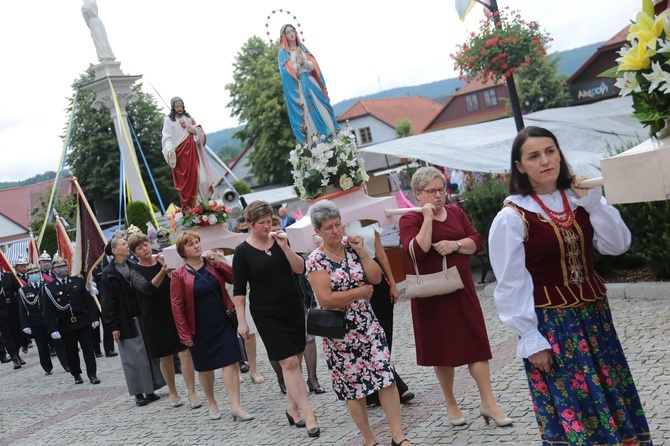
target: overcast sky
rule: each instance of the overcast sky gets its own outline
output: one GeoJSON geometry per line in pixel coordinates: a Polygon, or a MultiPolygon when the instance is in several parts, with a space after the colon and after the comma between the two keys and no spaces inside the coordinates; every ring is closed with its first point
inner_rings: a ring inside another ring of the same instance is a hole
{"type": "MultiPolygon", "coordinates": [[[[291,16],[279,12],[280,7],[296,16],[302,28],[305,43],[319,61],[333,102],[397,87],[427,83],[457,76],[450,55],[483,18],[482,7],[476,5],[463,23],[458,19],[453,0],[442,1],[416,0],[398,3],[375,1],[314,2],[305,0],[224,2],[220,0],[162,1],[136,0],[97,0],[99,15],[105,25],[110,45],[125,74],[143,75],[144,91],[160,94],[166,102],[176,94],[183,98],[188,110],[209,133],[239,125],[226,106],[229,101],[225,84],[232,81],[232,65],[243,44],[254,35],[267,39],[265,22],[273,9],[277,11],[269,21],[270,36],[276,41],[282,24],[295,21],[291,16]]],[[[63,144],[59,137],[68,121],[67,98],[72,95],[71,85],[91,63],[98,63],[95,48],[81,11],[82,0],[33,0],[3,2],[3,25],[0,29],[2,64],[2,106],[0,110],[0,181],[22,180],[49,170],[57,170],[63,144]]],[[[549,51],[561,51],[607,40],[630,22],[641,7],[641,0],[599,0],[579,1],[497,0],[501,9],[506,6],[521,11],[524,18],[537,21],[554,38],[549,51]]]]}

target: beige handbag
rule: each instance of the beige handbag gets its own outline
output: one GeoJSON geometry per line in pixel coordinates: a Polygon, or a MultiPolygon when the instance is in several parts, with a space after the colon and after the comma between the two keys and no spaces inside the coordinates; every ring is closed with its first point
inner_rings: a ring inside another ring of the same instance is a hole
{"type": "Polygon", "coordinates": [[[464,288],[458,269],[454,266],[447,269],[446,256],[443,256],[443,271],[430,274],[420,275],[414,251],[414,238],[409,245],[409,250],[416,275],[406,274],[406,295],[412,298],[418,298],[429,297],[448,294],[460,289],[464,288]]]}

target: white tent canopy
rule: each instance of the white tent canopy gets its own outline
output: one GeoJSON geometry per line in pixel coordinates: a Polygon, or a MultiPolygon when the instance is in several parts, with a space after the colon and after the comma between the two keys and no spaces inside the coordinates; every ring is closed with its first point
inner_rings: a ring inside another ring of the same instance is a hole
{"type": "MultiPolygon", "coordinates": [[[[607,153],[607,143],[612,147],[621,145],[623,140],[636,143],[648,137],[648,131],[632,115],[632,100],[628,97],[605,100],[586,105],[551,109],[524,115],[524,125],[529,126],[540,126],[551,130],[557,137],[560,145],[575,174],[591,177],[600,177],[600,161],[607,153]]],[[[476,172],[504,173],[509,171],[511,146],[517,133],[513,117],[499,120],[442,130],[389,141],[362,148],[361,152],[377,153],[422,160],[435,165],[476,172]]]]}

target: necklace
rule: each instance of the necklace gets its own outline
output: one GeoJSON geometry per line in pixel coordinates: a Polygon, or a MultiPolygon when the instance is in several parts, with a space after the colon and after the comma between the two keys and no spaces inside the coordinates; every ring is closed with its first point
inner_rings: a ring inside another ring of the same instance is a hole
{"type": "Polygon", "coordinates": [[[554,223],[561,228],[568,229],[574,224],[574,213],[569,204],[568,199],[564,191],[560,189],[563,205],[563,211],[555,211],[546,206],[537,194],[533,193],[531,196],[554,223]]]}
{"type": "Polygon", "coordinates": [[[266,255],[271,256],[272,256],[272,254],[271,250],[274,245],[274,240],[272,240],[272,244],[267,248],[260,248],[263,244],[267,243],[267,240],[259,239],[255,239],[254,237],[250,237],[247,241],[250,245],[256,249],[263,250],[266,255]],[[248,241],[253,240],[254,242],[253,244],[248,241]]]}
{"type": "Polygon", "coordinates": [[[333,253],[327,249],[326,249],[324,244],[322,244],[321,247],[326,253],[332,256],[336,259],[338,259],[338,262],[342,262],[346,258],[346,254],[345,252],[345,257],[342,257],[333,253]]]}

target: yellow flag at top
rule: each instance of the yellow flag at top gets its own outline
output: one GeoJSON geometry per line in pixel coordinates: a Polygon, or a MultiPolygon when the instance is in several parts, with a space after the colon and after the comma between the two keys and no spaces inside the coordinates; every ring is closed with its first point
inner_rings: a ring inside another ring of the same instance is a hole
{"type": "Polygon", "coordinates": [[[455,0],[455,4],[457,12],[461,21],[463,21],[467,15],[477,2],[476,0],[455,0]]]}

